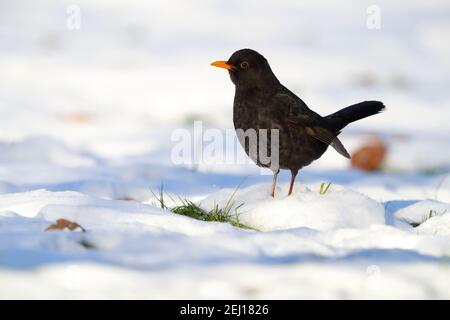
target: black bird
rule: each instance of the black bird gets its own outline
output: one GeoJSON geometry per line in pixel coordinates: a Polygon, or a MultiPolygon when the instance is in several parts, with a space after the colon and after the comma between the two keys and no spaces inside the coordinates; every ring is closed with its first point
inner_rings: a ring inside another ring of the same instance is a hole
{"type": "MultiPolygon", "coordinates": [[[[378,101],[365,101],[350,106],[324,117],[311,110],[302,100],[280,83],[272,71],[266,59],[256,51],[249,49],[241,49],[232,54],[228,61],[217,61],[210,64],[214,66],[227,69],[231,79],[235,86],[235,92],[233,112],[233,121],[236,130],[240,129],[244,131],[251,129],[258,131],[262,129],[279,129],[279,139],[278,150],[270,150],[271,134],[267,140],[266,147],[271,155],[275,152],[279,153],[278,164],[271,164],[263,163],[259,153],[251,152],[251,143],[245,137],[239,139],[247,154],[257,165],[270,168],[274,173],[272,188],[272,196],[274,197],[277,178],[280,169],[288,169],[292,172],[288,196],[292,194],[295,178],[299,170],[321,157],[330,145],[343,156],[350,159],[350,155],[337,137],[343,128],[350,123],[381,112],[384,108],[383,103],[378,101]]],[[[257,149],[261,148],[262,141],[257,142],[257,149]]]]}

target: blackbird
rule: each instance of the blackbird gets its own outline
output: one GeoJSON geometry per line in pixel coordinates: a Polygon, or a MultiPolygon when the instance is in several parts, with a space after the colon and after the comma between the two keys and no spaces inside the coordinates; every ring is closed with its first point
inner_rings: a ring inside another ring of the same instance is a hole
{"type": "MultiPolygon", "coordinates": [[[[271,196],[274,197],[277,178],[280,169],[288,169],[292,172],[288,196],[292,194],[294,182],[299,170],[321,157],[330,145],[341,155],[350,159],[350,155],[337,137],[343,128],[353,122],[381,112],[384,108],[383,103],[378,101],[365,101],[350,106],[324,117],[313,111],[297,96],[280,83],[272,71],[266,59],[259,53],[251,49],[241,49],[232,54],[228,61],[217,61],[210,64],[214,66],[227,69],[231,79],[235,86],[235,93],[233,111],[233,121],[236,130],[244,130],[253,129],[259,132],[264,128],[268,133],[272,129],[278,129],[278,143],[277,150],[270,150],[271,134],[265,141],[269,153],[278,152],[278,163],[272,164],[263,163],[259,152],[252,152],[249,139],[242,138],[238,139],[248,155],[257,165],[270,168],[274,173],[271,196]]],[[[256,148],[261,148],[262,141],[260,136],[256,148]]]]}

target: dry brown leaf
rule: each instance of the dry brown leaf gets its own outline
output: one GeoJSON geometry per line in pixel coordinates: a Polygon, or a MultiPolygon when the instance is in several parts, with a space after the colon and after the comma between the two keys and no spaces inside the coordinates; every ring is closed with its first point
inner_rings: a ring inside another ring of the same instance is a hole
{"type": "Polygon", "coordinates": [[[82,227],[82,226],[75,222],[70,221],[65,219],[58,219],[55,224],[51,225],[44,230],[47,231],[51,231],[58,230],[62,230],[66,228],[70,230],[71,231],[73,231],[78,228],[83,232],[87,231],[82,227]]]}
{"type": "Polygon", "coordinates": [[[373,137],[371,140],[366,142],[362,147],[355,151],[352,155],[351,162],[352,166],[361,170],[368,171],[376,171],[381,169],[387,150],[385,143],[381,139],[377,137],[373,137]]]}
{"type": "Polygon", "coordinates": [[[88,123],[92,121],[92,115],[86,112],[81,111],[78,111],[67,114],[65,117],[65,120],[69,122],[76,123],[88,123]]]}

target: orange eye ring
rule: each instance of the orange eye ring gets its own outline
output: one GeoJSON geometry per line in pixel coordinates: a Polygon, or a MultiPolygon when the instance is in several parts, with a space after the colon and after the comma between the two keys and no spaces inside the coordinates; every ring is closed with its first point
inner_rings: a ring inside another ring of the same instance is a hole
{"type": "Polygon", "coordinates": [[[249,67],[249,63],[246,61],[244,61],[240,63],[240,68],[243,69],[247,69],[249,67]]]}

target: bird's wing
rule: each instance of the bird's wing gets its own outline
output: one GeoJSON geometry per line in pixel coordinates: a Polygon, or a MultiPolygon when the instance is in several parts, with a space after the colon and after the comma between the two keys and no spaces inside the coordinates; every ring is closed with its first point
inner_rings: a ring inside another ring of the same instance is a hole
{"type": "Polygon", "coordinates": [[[292,125],[304,128],[307,134],[321,142],[331,146],[340,154],[345,157],[350,159],[351,157],[343,145],[334,132],[327,128],[326,122],[324,120],[320,115],[309,109],[301,99],[292,97],[291,94],[287,94],[283,93],[276,96],[277,103],[279,108],[287,113],[286,121],[291,125],[292,125]]]}

